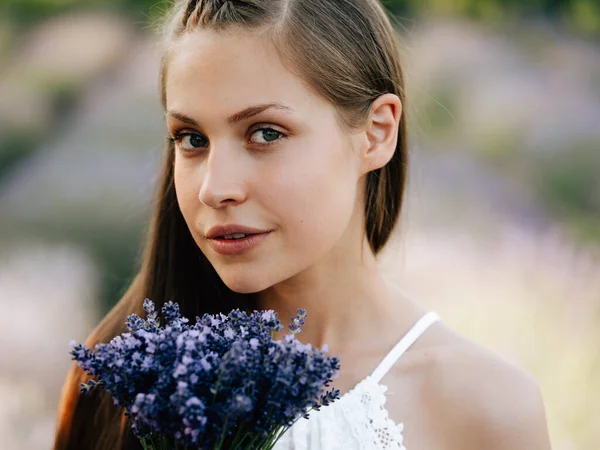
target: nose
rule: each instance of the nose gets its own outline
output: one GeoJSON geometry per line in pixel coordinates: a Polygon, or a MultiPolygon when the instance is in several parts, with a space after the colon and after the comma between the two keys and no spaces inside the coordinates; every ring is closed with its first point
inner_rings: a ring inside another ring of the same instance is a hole
{"type": "Polygon", "coordinates": [[[216,209],[222,208],[226,206],[243,202],[246,198],[245,185],[245,177],[243,167],[244,164],[243,157],[233,146],[221,145],[217,149],[214,143],[210,148],[206,163],[206,168],[200,189],[198,195],[200,202],[211,208],[216,209]]]}

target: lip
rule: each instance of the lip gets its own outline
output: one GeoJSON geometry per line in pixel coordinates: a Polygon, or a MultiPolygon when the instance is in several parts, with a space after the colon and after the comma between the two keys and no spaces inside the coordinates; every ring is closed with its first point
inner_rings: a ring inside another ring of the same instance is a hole
{"type": "Polygon", "coordinates": [[[263,230],[259,229],[236,224],[227,224],[225,225],[218,225],[210,228],[206,234],[207,238],[212,239],[220,237],[227,235],[238,234],[240,233],[245,234],[260,234],[267,233],[271,230],[263,230]]]}
{"type": "Polygon", "coordinates": [[[255,248],[263,242],[272,231],[268,231],[249,235],[243,238],[237,239],[226,239],[218,237],[209,238],[208,241],[213,250],[218,253],[224,255],[239,255],[250,251],[255,248]]]}

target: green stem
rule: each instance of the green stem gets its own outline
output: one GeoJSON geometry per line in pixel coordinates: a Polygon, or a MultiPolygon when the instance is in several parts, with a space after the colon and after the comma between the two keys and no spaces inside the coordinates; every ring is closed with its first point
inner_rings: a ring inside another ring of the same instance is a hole
{"type": "MultiPolygon", "coordinates": [[[[257,449],[264,450],[272,450],[275,445],[283,435],[290,427],[276,427],[271,434],[266,437],[259,435],[253,435],[245,424],[241,424],[236,433],[235,437],[228,450],[253,450],[257,449]]],[[[177,441],[169,439],[163,436],[155,436],[151,434],[140,440],[143,450],[190,450],[187,446],[181,447],[177,441]]],[[[228,418],[226,418],[224,425],[224,429],[215,447],[215,450],[222,450],[227,437],[227,431],[228,418]]],[[[302,417],[300,416],[294,423],[302,417]]]]}
{"type": "Polygon", "coordinates": [[[260,435],[257,435],[252,438],[245,449],[246,450],[253,450],[258,447],[258,448],[262,449],[263,448],[262,446],[263,442],[261,442],[260,441],[260,435]],[[257,442],[260,442],[260,444],[261,445],[256,446],[257,442]]]}
{"type": "Polygon", "coordinates": [[[225,420],[222,434],[215,448],[215,450],[220,450],[224,442],[227,435],[227,430],[228,416],[225,420]]]}
{"type": "Polygon", "coordinates": [[[235,450],[239,448],[244,442],[247,438],[248,437],[245,425],[241,423],[237,430],[237,432],[233,440],[232,445],[232,449],[235,450]]]}

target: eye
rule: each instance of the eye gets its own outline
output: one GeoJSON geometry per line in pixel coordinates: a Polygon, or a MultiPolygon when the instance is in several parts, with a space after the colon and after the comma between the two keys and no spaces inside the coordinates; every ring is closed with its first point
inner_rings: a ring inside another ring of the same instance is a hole
{"type": "Polygon", "coordinates": [[[251,136],[251,142],[259,144],[269,144],[279,139],[285,135],[271,128],[261,128],[254,131],[251,136]]]}
{"type": "Polygon", "coordinates": [[[207,139],[202,135],[195,133],[178,132],[170,140],[180,147],[185,151],[193,151],[200,148],[207,147],[208,143],[207,139]]]}

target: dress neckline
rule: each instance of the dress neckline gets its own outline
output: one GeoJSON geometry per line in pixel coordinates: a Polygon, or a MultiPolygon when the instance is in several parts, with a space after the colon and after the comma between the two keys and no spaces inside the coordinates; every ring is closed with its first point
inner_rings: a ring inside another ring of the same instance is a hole
{"type": "Polygon", "coordinates": [[[381,383],[382,378],[384,377],[394,364],[406,351],[432,324],[441,319],[436,312],[431,311],[426,313],[419,319],[390,351],[383,358],[373,372],[362,379],[358,382],[349,390],[340,396],[337,402],[363,388],[364,385],[371,383],[377,387],[381,388],[386,392],[387,386],[381,383]]]}

